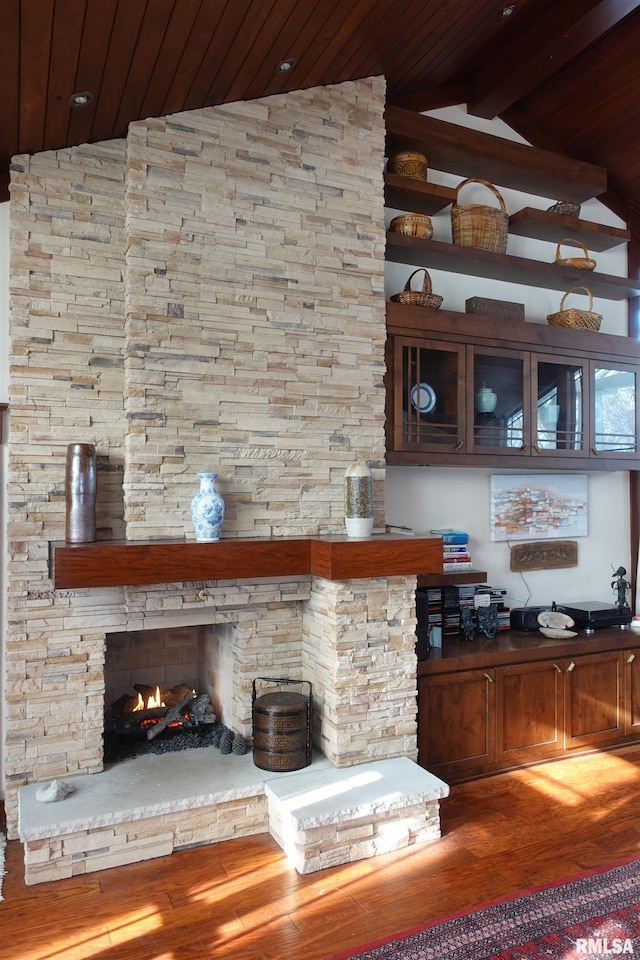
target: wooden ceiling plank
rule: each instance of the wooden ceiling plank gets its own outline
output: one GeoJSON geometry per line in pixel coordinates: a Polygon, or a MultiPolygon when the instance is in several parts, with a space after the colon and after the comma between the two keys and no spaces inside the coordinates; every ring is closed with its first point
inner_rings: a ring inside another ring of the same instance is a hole
{"type": "Polygon", "coordinates": [[[180,4],[174,3],[170,19],[167,25],[153,70],[150,76],[148,86],[140,108],[140,117],[159,117],[164,115],[164,106],[171,90],[173,82],[181,60],[184,55],[197,17],[202,6],[203,0],[180,0],[180,4]]]}
{"type": "Polygon", "coordinates": [[[84,21],[82,39],[77,61],[75,85],[75,92],[90,91],[96,99],[86,106],[70,110],[68,121],[67,144],[78,144],[90,141],[97,100],[100,95],[105,64],[117,8],[119,0],[102,0],[99,4],[91,3],[87,5],[84,21]]]}
{"type": "MultiPolygon", "coordinates": [[[[278,62],[291,56],[290,49],[311,12],[310,5],[302,0],[288,0],[289,12],[283,17],[285,5],[275,4],[277,13],[273,24],[276,28],[276,39],[266,51],[262,49],[262,59],[247,85],[247,95],[253,99],[283,91],[283,85],[290,89],[300,89],[308,85],[303,79],[302,72],[305,68],[307,61],[297,64],[293,71],[283,80],[282,75],[275,73],[278,62]]],[[[267,28],[272,29],[272,23],[270,20],[267,28]]]]}
{"type": "MultiPolygon", "coordinates": [[[[302,24],[296,37],[289,42],[288,48],[290,57],[296,60],[293,72],[280,74],[280,83],[273,83],[274,92],[281,92],[298,84],[303,70],[307,70],[307,76],[312,75],[317,58],[333,42],[334,26],[342,5],[342,0],[322,0],[314,5],[306,22],[302,24]]],[[[304,86],[315,86],[316,82],[308,78],[304,86]]]]}
{"type": "Polygon", "coordinates": [[[194,21],[189,37],[179,61],[162,108],[163,116],[183,111],[191,88],[195,78],[198,74],[207,55],[211,39],[217,29],[223,10],[223,5],[206,2],[201,4],[194,21]]]}
{"type": "MultiPolygon", "coordinates": [[[[221,65],[229,55],[229,50],[238,33],[242,33],[243,26],[246,20],[251,18],[252,0],[232,0],[225,5],[215,30],[211,36],[207,51],[193,80],[185,101],[184,109],[188,110],[211,103],[209,95],[221,65]]],[[[235,68],[242,62],[243,58],[241,54],[235,68]]]]}
{"type": "Polygon", "coordinates": [[[50,72],[43,141],[43,150],[55,149],[66,145],[70,114],[75,109],[69,105],[69,97],[78,91],[75,84],[86,8],[86,0],[69,0],[64,4],[56,4],[53,21],[50,72]]]}
{"type": "Polygon", "coordinates": [[[153,0],[147,7],[143,18],[127,76],[125,86],[115,120],[115,129],[126,132],[130,121],[143,117],[142,105],[149,86],[163,41],[175,4],[175,0],[153,0]]]}
{"type": "Polygon", "coordinates": [[[34,153],[42,150],[51,50],[51,37],[55,0],[23,0],[21,7],[20,30],[20,108],[18,153],[34,153]]]}
{"type": "Polygon", "coordinates": [[[97,97],[91,134],[91,138],[95,142],[122,137],[127,131],[115,127],[130,67],[146,10],[148,0],[119,0],[114,20],[100,88],[97,97]]]}
{"type": "MultiPolygon", "coordinates": [[[[238,57],[237,49],[233,51],[233,62],[230,58],[225,64],[224,71],[225,81],[220,83],[217,93],[222,102],[231,102],[243,99],[243,94],[267,57],[271,48],[273,39],[269,25],[272,21],[272,17],[278,17],[279,0],[275,0],[269,7],[265,1],[260,7],[260,14],[255,19],[247,39],[244,57],[238,57]],[[234,63],[238,66],[235,72],[231,69],[234,63]]],[[[289,0],[288,9],[293,7],[295,0],[289,0]]]]}
{"type": "Polygon", "coordinates": [[[541,16],[532,28],[524,32],[512,43],[491,59],[469,84],[468,104],[470,113],[487,118],[498,116],[507,108],[558,72],[559,68],[584,52],[623,19],[640,6],[640,0],[600,0],[588,12],[584,12],[584,0],[573,0],[572,4],[557,4],[545,15],[541,16]],[[545,38],[544,44],[540,42],[541,36],[545,38]]]}
{"type": "Polygon", "coordinates": [[[4,93],[0,101],[0,157],[4,159],[5,174],[8,167],[8,159],[15,152],[19,137],[19,101],[20,55],[19,45],[14,41],[20,34],[20,0],[5,0],[3,7],[3,28],[0,32],[0,85],[4,93]]]}
{"type": "MultiPolygon", "coordinates": [[[[483,43],[483,38],[495,23],[495,9],[492,4],[490,14],[486,10],[486,3],[476,1],[464,10],[464,16],[451,17],[451,11],[447,4],[443,5],[441,20],[427,22],[423,27],[428,33],[426,38],[420,31],[416,31],[403,50],[403,67],[406,91],[415,88],[417,82],[422,90],[427,86],[439,86],[459,76],[462,68],[473,54],[474,49],[483,43]]],[[[394,81],[393,90],[398,88],[394,81]]]]}

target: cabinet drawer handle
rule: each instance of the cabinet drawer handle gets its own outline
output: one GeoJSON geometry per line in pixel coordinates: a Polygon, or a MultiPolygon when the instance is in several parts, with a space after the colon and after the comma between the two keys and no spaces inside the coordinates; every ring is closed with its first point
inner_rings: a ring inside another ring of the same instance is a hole
{"type": "Polygon", "coordinates": [[[627,661],[626,662],[630,664],[634,662],[635,658],[635,654],[631,653],[627,659],[627,661]]]}
{"type": "Polygon", "coordinates": [[[576,664],[572,661],[568,666],[567,668],[567,672],[572,672],[575,668],[576,664]]]}
{"type": "Polygon", "coordinates": [[[557,672],[561,673],[562,672],[560,667],[556,664],[554,663],[553,665],[557,672]]]}
{"type": "Polygon", "coordinates": [[[464,445],[464,441],[460,441],[456,444],[455,449],[458,450],[464,445]]]}
{"type": "Polygon", "coordinates": [[[520,451],[526,451],[528,447],[528,444],[524,443],[523,443],[520,449],[522,450],[520,451]]]}
{"type": "Polygon", "coordinates": [[[533,448],[536,453],[539,453],[540,451],[540,449],[536,443],[535,445],[534,443],[533,448]]]}
{"type": "Polygon", "coordinates": [[[590,449],[594,456],[599,456],[599,452],[597,448],[593,447],[590,449]]]}
{"type": "Polygon", "coordinates": [[[488,674],[486,672],[483,674],[487,681],[491,683],[494,682],[492,677],[488,674]]]}

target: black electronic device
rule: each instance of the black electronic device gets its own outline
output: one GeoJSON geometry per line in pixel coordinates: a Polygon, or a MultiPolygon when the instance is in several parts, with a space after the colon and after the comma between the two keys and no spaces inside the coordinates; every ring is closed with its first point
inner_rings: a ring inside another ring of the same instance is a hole
{"type": "Polygon", "coordinates": [[[511,609],[510,614],[510,629],[519,631],[532,632],[539,630],[539,624],[537,618],[539,613],[552,608],[550,604],[546,606],[535,606],[516,608],[511,609]]]}
{"type": "Polygon", "coordinates": [[[557,610],[571,616],[577,628],[588,630],[594,630],[608,627],[628,625],[632,619],[632,614],[629,608],[624,608],[597,601],[587,601],[558,605],[557,610]]]}

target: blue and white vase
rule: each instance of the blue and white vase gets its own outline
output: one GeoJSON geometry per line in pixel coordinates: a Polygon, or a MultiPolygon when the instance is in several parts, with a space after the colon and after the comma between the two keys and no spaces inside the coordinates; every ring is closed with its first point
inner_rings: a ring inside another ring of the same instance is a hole
{"type": "Polygon", "coordinates": [[[194,526],[197,541],[210,542],[218,540],[224,517],[225,508],[223,497],[215,490],[215,480],[219,474],[216,473],[197,473],[200,480],[200,489],[193,498],[191,504],[191,515],[194,526]]]}

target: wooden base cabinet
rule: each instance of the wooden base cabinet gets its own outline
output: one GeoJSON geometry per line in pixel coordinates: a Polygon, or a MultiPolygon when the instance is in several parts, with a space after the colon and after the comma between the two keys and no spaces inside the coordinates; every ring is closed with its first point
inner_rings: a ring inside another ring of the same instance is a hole
{"type": "Polygon", "coordinates": [[[494,666],[488,660],[486,668],[440,671],[419,676],[418,725],[419,763],[450,782],[472,778],[534,762],[568,756],[577,751],[611,746],[640,740],[640,649],[613,650],[494,666]]]}
{"type": "Polygon", "coordinates": [[[521,763],[549,755],[563,748],[562,732],[563,678],[562,661],[544,661],[540,662],[497,667],[496,760],[521,763]]]}
{"type": "Polygon", "coordinates": [[[419,763],[439,776],[446,775],[455,779],[467,771],[493,763],[495,759],[495,670],[489,669],[464,671],[436,676],[421,678],[419,685],[419,763]]]}
{"type": "Polygon", "coordinates": [[[611,652],[576,657],[564,662],[565,688],[564,741],[566,750],[618,743],[624,736],[624,662],[623,652],[611,652]]]}

